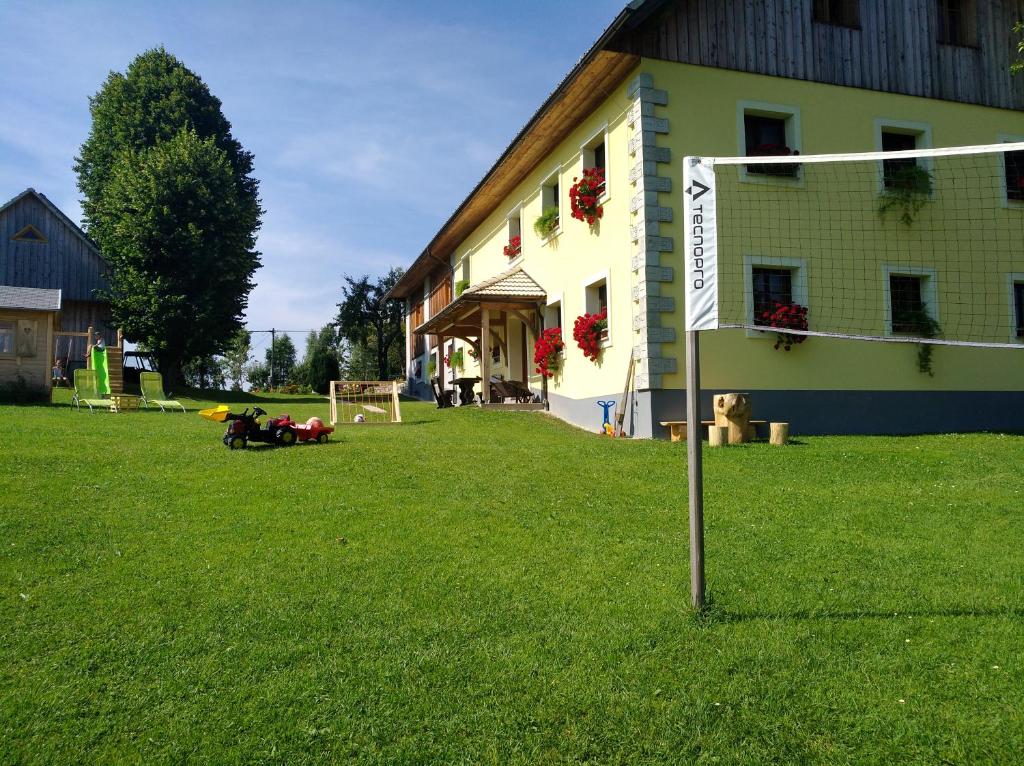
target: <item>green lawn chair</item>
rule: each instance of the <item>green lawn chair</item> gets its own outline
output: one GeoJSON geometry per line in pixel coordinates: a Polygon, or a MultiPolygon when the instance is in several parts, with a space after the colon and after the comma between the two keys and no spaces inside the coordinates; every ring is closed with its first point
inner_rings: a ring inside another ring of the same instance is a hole
{"type": "Polygon", "coordinates": [[[142,402],[148,407],[155,403],[162,412],[166,412],[166,407],[181,408],[182,412],[187,411],[179,401],[169,399],[164,392],[161,373],[156,372],[140,372],[140,385],[142,396],[142,402]]]}
{"type": "Polygon", "coordinates": [[[71,403],[79,410],[82,404],[88,406],[90,412],[95,412],[94,407],[117,413],[116,403],[112,400],[102,398],[98,390],[98,378],[96,370],[86,369],[75,369],[74,374],[74,395],[71,403]]]}

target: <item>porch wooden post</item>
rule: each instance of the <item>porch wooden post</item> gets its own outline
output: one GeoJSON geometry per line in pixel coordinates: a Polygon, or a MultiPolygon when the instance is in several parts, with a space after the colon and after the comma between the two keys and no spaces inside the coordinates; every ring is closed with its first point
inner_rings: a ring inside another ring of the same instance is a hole
{"type": "Polygon", "coordinates": [[[444,357],[445,353],[444,348],[445,337],[442,335],[438,335],[438,356],[437,365],[439,384],[442,397],[444,397],[444,393],[446,389],[445,378],[445,374],[444,357]]]}
{"type": "Polygon", "coordinates": [[[480,358],[481,384],[482,395],[481,402],[484,404],[488,403],[490,394],[489,387],[491,352],[490,349],[490,332],[489,309],[486,304],[481,304],[481,336],[480,340],[481,354],[480,358]]]}

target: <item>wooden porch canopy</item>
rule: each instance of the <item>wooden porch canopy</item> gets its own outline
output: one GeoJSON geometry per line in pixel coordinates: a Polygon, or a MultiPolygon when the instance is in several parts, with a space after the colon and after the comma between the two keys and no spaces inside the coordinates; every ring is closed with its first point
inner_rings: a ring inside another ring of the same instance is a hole
{"type": "MultiPolygon", "coordinates": [[[[468,288],[450,304],[413,330],[417,334],[439,336],[438,348],[443,348],[445,337],[455,337],[469,342],[479,355],[482,381],[490,381],[492,334],[496,343],[504,348],[507,358],[508,350],[505,340],[491,328],[491,311],[501,312],[503,325],[506,316],[514,316],[524,323],[535,342],[542,330],[543,319],[541,311],[547,300],[545,290],[521,268],[516,267],[468,288]]],[[[546,378],[543,382],[546,400],[546,378]]]]}
{"type": "Polygon", "coordinates": [[[546,292],[521,267],[517,267],[468,288],[450,304],[413,330],[417,334],[455,337],[468,341],[479,351],[484,337],[481,331],[486,321],[489,325],[487,312],[494,310],[504,311],[522,320],[537,335],[540,330],[540,309],[546,302],[546,292]]]}

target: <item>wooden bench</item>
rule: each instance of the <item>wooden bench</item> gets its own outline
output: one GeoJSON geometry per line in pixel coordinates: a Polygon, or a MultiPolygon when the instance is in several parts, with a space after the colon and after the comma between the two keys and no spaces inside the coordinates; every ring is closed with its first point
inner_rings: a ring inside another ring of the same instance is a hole
{"type": "MultiPolygon", "coordinates": [[[[687,424],[685,420],[683,421],[660,421],[660,425],[668,427],[670,431],[670,440],[673,442],[684,441],[687,437],[687,424]]],[[[755,426],[768,424],[766,420],[749,420],[750,425],[755,426]]],[[[713,420],[701,420],[702,427],[715,425],[715,421],[713,420]]]]}

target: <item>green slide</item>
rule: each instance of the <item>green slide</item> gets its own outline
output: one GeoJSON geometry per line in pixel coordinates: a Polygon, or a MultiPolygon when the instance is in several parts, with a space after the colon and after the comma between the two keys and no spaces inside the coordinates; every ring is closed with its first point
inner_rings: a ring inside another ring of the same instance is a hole
{"type": "Polygon", "coordinates": [[[107,395],[111,394],[107,356],[107,351],[105,347],[94,346],[92,350],[91,355],[91,359],[92,369],[96,371],[98,393],[102,395],[107,395]]]}

